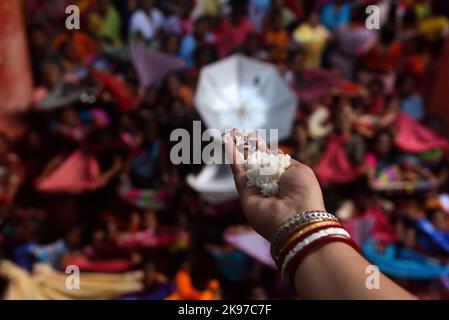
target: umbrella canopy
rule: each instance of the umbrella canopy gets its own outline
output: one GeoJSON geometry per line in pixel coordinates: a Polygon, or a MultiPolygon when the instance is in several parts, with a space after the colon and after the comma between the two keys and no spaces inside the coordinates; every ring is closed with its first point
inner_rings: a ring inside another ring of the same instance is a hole
{"type": "Polygon", "coordinates": [[[129,51],[133,65],[138,75],[140,86],[147,87],[159,83],[167,74],[181,69],[185,67],[185,62],[175,56],[155,51],[150,49],[139,43],[134,42],[129,45],[129,51]]]}
{"type": "Polygon", "coordinates": [[[279,139],[287,138],[291,132],[297,105],[296,97],[290,90],[273,65],[250,58],[237,54],[209,65],[203,68],[200,75],[199,83],[195,98],[195,104],[202,118],[208,127],[220,130],[234,128],[254,130],[259,129],[278,129],[278,135],[279,139]]]}

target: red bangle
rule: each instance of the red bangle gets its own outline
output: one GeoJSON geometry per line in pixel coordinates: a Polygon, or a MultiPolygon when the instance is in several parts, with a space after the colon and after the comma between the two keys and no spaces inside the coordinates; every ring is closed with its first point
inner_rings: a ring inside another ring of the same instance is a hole
{"type": "Polygon", "coordinates": [[[287,268],[287,273],[290,283],[294,284],[294,279],[297,269],[303,258],[313,250],[318,248],[324,245],[334,242],[342,242],[347,244],[353,248],[360,253],[360,250],[357,244],[351,239],[339,236],[328,236],[316,240],[311,243],[307,246],[292,260],[290,264],[287,268]]]}
{"type": "Polygon", "coordinates": [[[280,250],[284,253],[281,253],[275,263],[279,270],[280,270],[283,264],[284,260],[286,256],[296,245],[307,237],[316,232],[324,229],[331,228],[339,228],[344,229],[343,225],[339,222],[335,222],[335,224],[324,225],[319,227],[317,227],[303,234],[294,241],[290,243],[284,248],[280,250]]]}

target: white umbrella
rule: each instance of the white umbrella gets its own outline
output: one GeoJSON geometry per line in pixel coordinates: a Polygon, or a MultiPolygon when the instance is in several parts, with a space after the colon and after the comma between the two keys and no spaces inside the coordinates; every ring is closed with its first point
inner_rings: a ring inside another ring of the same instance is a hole
{"type": "MultiPolygon", "coordinates": [[[[262,129],[277,129],[279,140],[287,138],[291,133],[297,102],[296,98],[273,65],[237,54],[204,67],[201,71],[199,82],[195,97],[195,105],[206,125],[210,128],[221,130],[234,128],[251,130],[262,129]]],[[[187,179],[188,184],[197,191],[201,193],[203,197],[211,202],[219,203],[237,195],[232,175],[227,165],[206,166],[198,176],[189,175],[187,179]]]]}
{"type": "Polygon", "coordinates": [[[237,54],[204,67],[201,72],[198,86],[195,97],[195,104],[202,118],[208,127],[221,130],[234,128],[254,130],[259,129],[278,129],[278,135],[279,139],[287,138],[291,133],[297,102],[296,97],[291,91],[274,66],[242,55],[237,54]]]}

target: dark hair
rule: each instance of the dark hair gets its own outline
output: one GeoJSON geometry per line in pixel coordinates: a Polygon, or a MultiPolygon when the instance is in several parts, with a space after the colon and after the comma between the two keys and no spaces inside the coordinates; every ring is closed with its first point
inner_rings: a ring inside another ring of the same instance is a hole
{"type": "Polygon", "coordinates": [[[7,135],[2,132],[0,132],[0,141],[6,144],[8,148],[11,147],[11,143],[10,140],[7,135]]]}
{"type": "Polygon", "coordinates": [[[360,4],[355,6],[354,6],[351,11],[351,21],[357,23],[364,23],[366,19],[366,5],[362,5],[360,4]]]}
{"type": "Polygon", "coordinates": [[[380,43],[387,45],[391,44],[395,39],[395,29],[394,25],[390,24],[388,24],[380,29],[380,43]]]}
{"type": "Polygon", "coordinates": [[[416,24],[417,18],[416,13],[414,9],[410,7],[407,7],[404,13],[403,18],[403,24],[407,26],[413,26],[416,24]]]}

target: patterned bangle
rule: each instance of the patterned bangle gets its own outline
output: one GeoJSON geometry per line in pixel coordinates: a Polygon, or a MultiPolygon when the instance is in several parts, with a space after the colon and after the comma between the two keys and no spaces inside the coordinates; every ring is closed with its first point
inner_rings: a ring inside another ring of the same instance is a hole
{"type": "Polygon", "coordinates": [[[298,228],[310,223],[314,222],[329,221],[338,221],[338,219],[333,215],[324,211],[309,211],[305,212],[302,212],[295,215],[286,220],[276,233],[271,243],[271,254],[273,257],[278,250],[280,245],[283,243],[290,233],[298,228]]]}
{"type": "Polygon", "coordinates": [[[349,239],[350,237],[349,233],[345,230],[341,228],[334,228],[330,228],[324,229],[313,233],[297,244],[295,246],[286,256],[282,265],[281,270],[281,274],[284,279],[288,278],[287,270],[289,265],[294,257],[298,255],[303,249],[319,239],[331,236],[341,236],[345,237],[349,239]]]}
{"type": "Polygon", "coordinates": [[[344,228],[340,222],[334,221],[323,221],[321,222],[315,222],[307,225],[296,233],[293,234],[290,238],[286,240],[285,244],[283,244],[273,258],[276,263],[290,251],[294,246],[297,243],[312,233],[319,230],[331,227],[337,227],[344,228]]]}
{"type": "Polygon", "coordinates": [[[351,239],[347,238],[343,236],[329,236],[327,237],[321,238],[315,241],[301,251],[291,262],[288,267],[287,272],[287,276],[290,283],[294,285],[294,281],[297,270],[302,260],[312,251],[324,245],[334,242],[339,242],[344,243],[350,246],[359,253],[360,250],[355,242],[351,239]]]}

